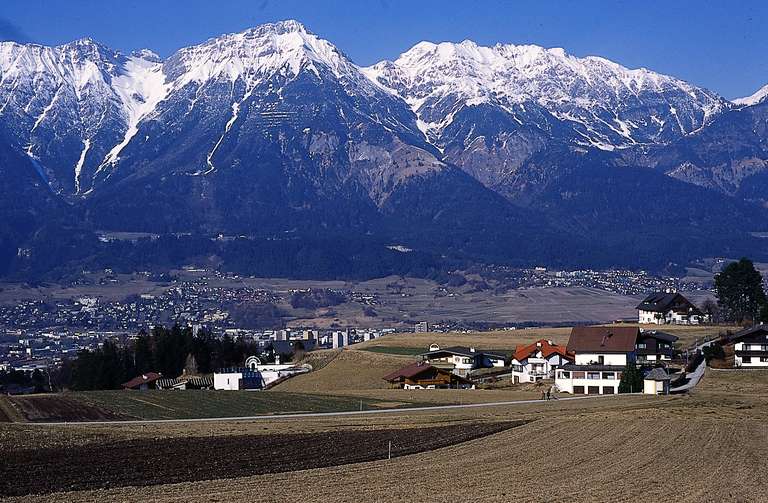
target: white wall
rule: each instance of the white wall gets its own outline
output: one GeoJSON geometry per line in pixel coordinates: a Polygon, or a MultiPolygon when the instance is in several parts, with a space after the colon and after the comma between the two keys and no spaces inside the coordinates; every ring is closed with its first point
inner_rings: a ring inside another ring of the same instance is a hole
{"type": "Polygon", "coordinates": [[[650,311],[638,310],[638,317],[639,323],[644,324],[662,324],[666,322],[663,317],[659,319],[656,318],[656,312],[650,311]]]}
{"type": "Polygon", "coordinates": [[[594,362],[598,362],[600,355],[604,357],[603,365],[610,365],[625,366],[627,363],[627,353],[577,353],[575,357],[575,365],[587,365],[594,362]]]}
{"type": "MultiPolygon", "coordinates": [[[[749,362],[745,362],[743,357],[735,355],[734,360],[734,367],[757,368],[768,367],[768,362],[763,362],[759,356],[751,356],[749,362]]],[[[743,342],[739,342],[734,345],[734,351],[755,350],[762,350],[762,344],[747,344],[743,342]]]]}
{"type": "Polygon", "coordinates": [[[239,380],[242,379],[242,373],[238,372],[234,373],[214,373],[214,390],[239,390],[239,380]]]}
{"type": "MultiPolygon", "coordinates": [[[[560,392],[573,393],[574,387],[579,386],[584,386],[584,394],[589,394],[589,386],[595,386],[599,387],[599,394],[603,394],[603,387],[614,387],[614,394],[618,394],[618,388],[620,381],[619,372],[613,372],[616,378],[612,379],[606,379],[602,378],[603,372],[600,371],[601,379],[573,378],[574,373],[570,370],[570,377],[566,378],[562,376],[562,370],[556,370],[555,384],[560,392]]],[[[635,390],[638,392],[642,390],[635,390]]]]}

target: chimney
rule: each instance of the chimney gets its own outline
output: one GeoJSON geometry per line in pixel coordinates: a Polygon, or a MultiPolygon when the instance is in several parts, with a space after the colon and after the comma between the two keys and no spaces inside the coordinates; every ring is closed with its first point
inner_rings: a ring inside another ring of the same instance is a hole
{"type": "Polygon", "coordinates": [[[470,347],[470,351],[471,353],[475,353],[475,349],[474,347],[470,347]]]}
{"type": "Polygon", "coordinates": [[[536,343],[536,347],[539,348],[543,347],[542,346],[542,345],[541,341],[537,341],[536,343]]]}

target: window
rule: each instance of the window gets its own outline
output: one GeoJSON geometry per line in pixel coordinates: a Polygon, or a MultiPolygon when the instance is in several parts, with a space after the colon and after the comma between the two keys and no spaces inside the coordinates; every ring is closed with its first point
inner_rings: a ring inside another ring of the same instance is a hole
{"type": "Polygon", "coordinates": [[[603,394],[615,394],[615,387],[611,386],[607,386],[603,387],[603,394]]]}
{"type": "Polygon", "coordinates": [[[587,372],[587,379],[600,379],[600,372],[587,372]]]}
{"type": "Polygon", "coordinates": [[[603,375],[603,379],[615,379],[615,373],[613,372],[604,372],[603,375]]]}
{"type": "Polygon", "coordinates": [[[566,371],[561,371],[560,375],[562,378],[569,379],[570,377],[570,372],[566,371]]]}
{"type": "Polygon", "coordinates": [[[589,386],[588,389],[588,394],[600,394],[600,387],[598,386],[589,386]]]}
{"type": "Polygon", "coordinates": [[[768,357],[760,357],[760,362],[768,362],[768,357]]]}
{"type": "Polygon", "coordinates": [[[601,356],[598,356],[598,363],[601,365],[605,364],[604,363],[605,357],[603,355],[599,355],[601,356]]]}
{"type": "Polygon", "coordinates": [[[645,349],[647,348],[647,344],[645,343],[638,343],[637,346],[638,349],[645,349]]]}
{"type": "Polygon", "coordinates": [[[742,358],[742,362],[745,363],[751,363],[751,357],[749,356],[745,356],[743,357],[742,358]]]}
{"type": "Polygon", "coordinates": [[[574,386],[573,389],[573,393],[576,394],[584,394],[585,390],[584,386],[574,386]]]}

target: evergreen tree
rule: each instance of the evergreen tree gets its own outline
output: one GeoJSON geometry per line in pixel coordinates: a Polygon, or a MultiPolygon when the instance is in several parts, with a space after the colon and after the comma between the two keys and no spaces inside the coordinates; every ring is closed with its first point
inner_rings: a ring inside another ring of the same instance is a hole
{"type": "Polygon", "coordinates": [[[143,374],[155,370],[153,349],[150,337],[143,330],[139,335],[134,344],[134,364],[137,374],[143,374]]]}
{"type": "Polygon", "coordinates": [[[746,320],[757,320],[759,311],[766,302],[766,296],[763,286],[762,277],[750,260],[743,258],[737,262],[734,262],[725,267],[722,272],[715,276],[715,283],[716,293],[721,310],[721,317],[725,320],[740,323],[746,320]]]}
{"type": "Polygon", "coordinates": [[[764,303],[760,311],[759,316],[759,321],[763,323],[768,323],[768,302],[764,303]]]}
{"type": "Polygon", "coordinates": [[[641,392],[643,389],[643,378],[640,371],[633,362],[629,362],[623,371],[619,386],[619,393],[630,393],[641,392]]]}

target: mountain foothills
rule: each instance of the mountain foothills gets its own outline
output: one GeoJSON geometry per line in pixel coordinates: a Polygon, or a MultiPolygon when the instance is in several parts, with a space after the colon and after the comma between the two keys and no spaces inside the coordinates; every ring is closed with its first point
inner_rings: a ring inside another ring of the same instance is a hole
{"type": "Polygon", "coordinates": [[[576,58],[560,50],[534,46],[419,43],[397,59],[362,68],[296,21],[283,21],[223,36],[180,50],[163,61],[148,49],[125,55],[86,38],[57,47],[1,42],[0,52],[0,274],[19,279],[50,279],[92,267],[138,270],[200,262],[252,274],[306,277],[366,277],[389,274],[436,275],[476,260],[521,265],[671,268],[705,256],[768,255],[768,242],[758,236],[768,230],[768,91],[732,103],[712,92],[645,69],[631,70],[599,57],[576,58]]]}

